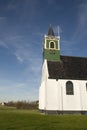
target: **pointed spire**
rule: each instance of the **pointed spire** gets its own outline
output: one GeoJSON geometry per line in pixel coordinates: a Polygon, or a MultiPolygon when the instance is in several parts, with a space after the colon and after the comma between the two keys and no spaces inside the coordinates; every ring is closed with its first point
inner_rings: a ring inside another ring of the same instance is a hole
{"type": "Polygon", "coordinates": [[[53,30],[52,25],[50,23],[50,27],[48,31],[48,36],[55,36],[53,30]]]}

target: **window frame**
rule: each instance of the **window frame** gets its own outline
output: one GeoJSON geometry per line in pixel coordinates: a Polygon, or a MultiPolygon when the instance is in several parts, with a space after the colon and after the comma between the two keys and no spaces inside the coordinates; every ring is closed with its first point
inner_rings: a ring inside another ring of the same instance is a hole
{"type": "Polygon", "coordinates": [[[74,95],[74,89],[73,82],[69,81],[67,81],[66,84],[66,95],[74,95]]]}

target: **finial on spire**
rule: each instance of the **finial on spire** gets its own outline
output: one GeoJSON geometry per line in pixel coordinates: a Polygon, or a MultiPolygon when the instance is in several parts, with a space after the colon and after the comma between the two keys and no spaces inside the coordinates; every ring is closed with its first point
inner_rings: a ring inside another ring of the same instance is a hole
{"type": "Polygon", "coordinates": [[[52,25],[50,23],[50,27],[48,31],[48,36],[55,36],[53,30],[52,25]]]}

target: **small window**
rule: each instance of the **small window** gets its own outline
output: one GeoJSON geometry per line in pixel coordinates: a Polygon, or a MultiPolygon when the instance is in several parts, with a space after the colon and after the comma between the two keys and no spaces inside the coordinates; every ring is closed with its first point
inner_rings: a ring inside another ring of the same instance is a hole
{"type": "Polygon", "coordinates": [[[54,43],[55,42],[50,42],[50,48],[55,48],[54,43]]]}
{"type": "Polygon", "coordinates": [[[74,95],[73,84],[71,81],[67,81],[66,84],[66,95],[74,95]]]}
{"type": "Polygon", "coordinates": [[[87,90],[87,82],[86,84],[86,92],[87,90]]]}

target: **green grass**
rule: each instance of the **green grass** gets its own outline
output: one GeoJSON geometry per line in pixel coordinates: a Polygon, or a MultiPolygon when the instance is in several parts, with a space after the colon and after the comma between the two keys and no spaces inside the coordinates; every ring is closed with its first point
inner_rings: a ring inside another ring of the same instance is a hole
{"type": "Polygon", "coordinates": [[[87,116],[85,115],[44,115],[40,114],[37,110],[16,110],[16,108],[0,107],[0,130],[87,130],[87,116]]]}

